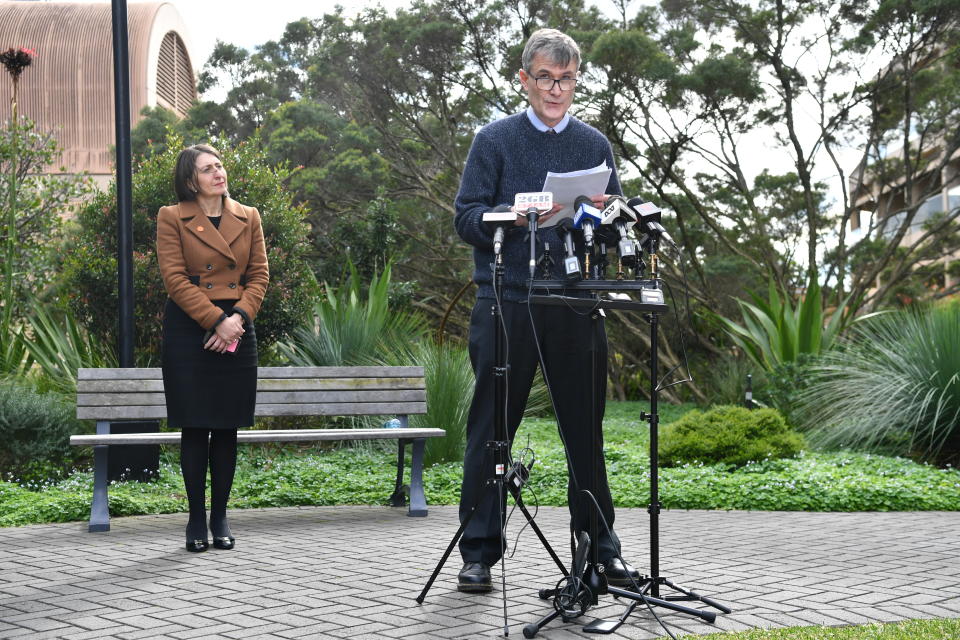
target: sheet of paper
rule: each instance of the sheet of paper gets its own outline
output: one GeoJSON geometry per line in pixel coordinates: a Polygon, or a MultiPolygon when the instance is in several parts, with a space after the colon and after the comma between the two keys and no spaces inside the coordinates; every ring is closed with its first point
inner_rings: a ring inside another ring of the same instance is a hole
{"type": "Polygon", "coordinates": [[[553,193],[553,202],[564,205],[563,209],[552,218],[540,226],[546,227],[553,226],[564,218],[572,217],[574,213],[574,200],[581,195],[591,196],[605,193],[612,170],[602,163],[595,168],[563,173],[548,172],[542,190],[553,193]]]}

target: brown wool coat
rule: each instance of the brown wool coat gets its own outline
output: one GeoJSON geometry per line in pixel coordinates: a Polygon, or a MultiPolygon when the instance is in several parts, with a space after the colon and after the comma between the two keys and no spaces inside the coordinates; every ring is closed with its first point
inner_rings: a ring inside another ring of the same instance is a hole
{"type": "Polygon", "coordinates": [[[186,201],[159,209],[157,217],[157,256],[162,277],[169,297],[203,328],[208,329],[217,324],[222,312],[211,300],[236,300],[234,307],[242,309],[252,322],[259,311],[269,279],[269,270],[260,216],[256,208],[245,206],[229,198],[225,198],[219,231],[207,218],[196,202],[186,201]]]}

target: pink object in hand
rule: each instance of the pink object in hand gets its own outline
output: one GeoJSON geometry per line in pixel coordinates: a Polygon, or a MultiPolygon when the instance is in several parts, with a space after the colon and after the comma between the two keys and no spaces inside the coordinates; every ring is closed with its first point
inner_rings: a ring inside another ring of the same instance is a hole
{"type": "Polygon", "coordinates": [[[234,341],[226,348],[227,353],[228,352],[235,352],[239,344],[240,340],[238,339],[234,341]]]}

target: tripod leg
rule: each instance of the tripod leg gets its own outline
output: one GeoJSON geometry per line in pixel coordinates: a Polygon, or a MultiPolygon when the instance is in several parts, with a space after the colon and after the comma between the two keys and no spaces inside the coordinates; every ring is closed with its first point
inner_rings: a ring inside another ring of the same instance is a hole
{"type": "MultiPolygon", "coordinates": [[[[485,494],[481,492],[452,539],[423,589],[416,599],[418,604],[422,604],[429,590],[445,564],[453,549],[463,534],[467,526],[476,512],[479,505],[485,494]]],[[[486,486],[491,486],[495,481],[491,479],[487,481],[486,486]]]]}
{"type": "Polygon", "coordinates": [[[525,638],[534,638],[540,630],[550,622],[560,615],[559,611],[555,610],[534,623],[530,623],[523,628],[523,634],[525,638]]]}
{"type": "Polygon", "coordinates": [[[661,582],[665,585],[685,595],[688,599],[700,601],[727,614],[731,613],[732,609],[705,596],[679,586],[664,578],[661,578],[661,582]]]}
{"type": "Polygon", "coordinates": [[[608,587],[608,592],[611,594],[637,601],[642,601],[654,606],[659,606],[679,612],[698,617],[709,623],[713,623],[716,618],[716,614],[710,611],[701,610],[688,607],[655,597],[649,596],[642,594],[613,587],[608,587]]]}

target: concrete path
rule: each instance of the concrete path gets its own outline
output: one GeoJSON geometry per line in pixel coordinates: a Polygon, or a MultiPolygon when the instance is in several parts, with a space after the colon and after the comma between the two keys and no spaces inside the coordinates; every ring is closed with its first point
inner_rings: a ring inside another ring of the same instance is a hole
{"type": "MultiPolygon", "coordinates": [[[[407,518],[405,509],[382,507],[327,507],[230,511],[237,549],[189,555],[183,548],[184,514],[113,519],[110,533],[88,534],[84,522],[0,529],[0,638],[126,639],[253,638],[415,638],[419,640],[502,637],[503,611],[498,568],[492,595],[464,595],[454,589],[460,558],[455,552],[421,606],[414,601],[458,526],[455,507],[431,507],[428,518],[407,518]]],[[[735,610],[710,625],[684,614],[654,609],[675,635],[799,625],[830,625],[933,617],[960,618],[960,513],[827,513],[668,511],[661,513],[660,568],[663,575],[678,584],[720,601],[735,610]]],[[[537,598],[537,589],[552,586],[561,576],[529,528],[522,533],[516,555],[506,563],[509,636],[523,638],[522,627],[550,611],[550,603],[537,598]]],[[[616,529],[624,542],[624,556],[643,572],[649,570],[649,517],[644,510],[619,509],[616,529]]],[[[614,620],[624,610],[624,603],[603,595],[598,606],[573,623],[552,622],[536,637],[550,640],[598,636],[582,633],[581,626],[596,617],[614,620]]],[[[568,556],[567,514],[564,508],[541,508],[536,519],[565,562],[568,556]]],[[[667,636],[648,610],[640,606],[612,638],[644,639],[667,636]]],[[[512,537],[520,530],[521,517],[509,524],[512,537]]]]}

